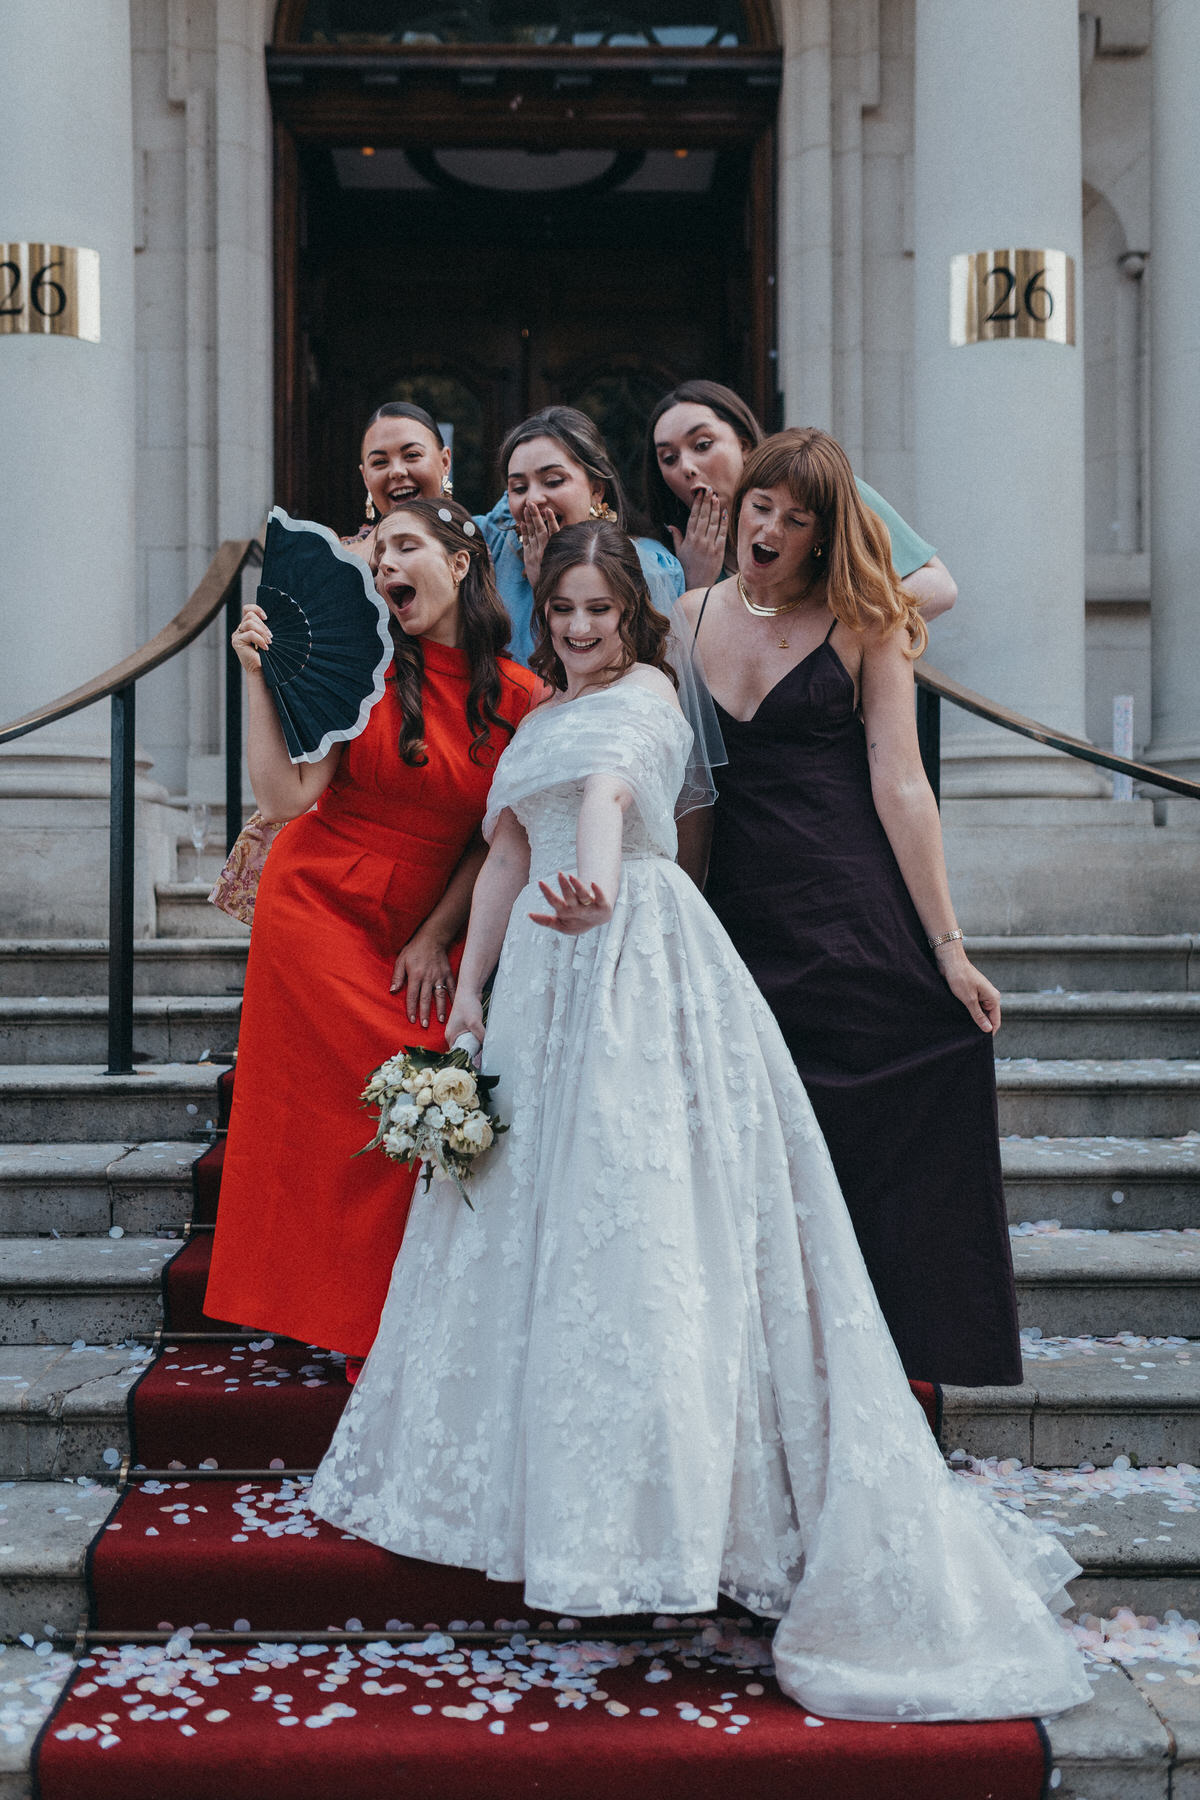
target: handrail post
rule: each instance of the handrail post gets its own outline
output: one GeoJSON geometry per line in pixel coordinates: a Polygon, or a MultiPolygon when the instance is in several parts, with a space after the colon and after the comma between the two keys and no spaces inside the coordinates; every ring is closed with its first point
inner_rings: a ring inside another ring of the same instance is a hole
{"type": "Polygon", "coordinates": [[[108,1027],[108,1074],[128,1075],[133,1072],[133,985],[135,786],[135,682],[114,690],[111,697],[108,1027]]]}
{"type": "Polygon", "coordinates": [[[940,695],[934,690],[918,683],[916,693],[917,732],[922,763],[936,802],[940,808],[940,695]]]}
{"type": "Polygon", "coordinates": [[[231,642],[232,635],[242,619],[241,583],[239,578],[230,589],[225,606],[226,639],[225,658],[225,790],[226,854],[231,852],[242,827],[242,669],[231,642]]]}

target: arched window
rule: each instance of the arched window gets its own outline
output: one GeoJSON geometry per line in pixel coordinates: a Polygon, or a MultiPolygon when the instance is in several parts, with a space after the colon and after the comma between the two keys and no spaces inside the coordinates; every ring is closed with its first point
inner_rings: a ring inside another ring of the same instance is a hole
{"type": "Polygon", "coordinates": [[[652,0],[652,4],[633,6],[626,0],[281,0],[275,42],[369,48],[387,46],[428,48],[491,44],[588,48],[619,47],[671,50],[733,47],[773,41],[766,0],[753,0],[745,8],[739,0],[652,0]]]}

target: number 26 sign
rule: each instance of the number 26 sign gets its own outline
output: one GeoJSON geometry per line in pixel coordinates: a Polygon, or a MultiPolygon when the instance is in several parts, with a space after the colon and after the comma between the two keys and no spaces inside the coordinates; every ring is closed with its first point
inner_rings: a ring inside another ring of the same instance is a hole
{"type": "Polygon", "coordinates": [[[957,255],[950,260],[950,341],[956,346],[1001,339],[1040,339],[1071,345],[1075,344],[1075,260],[1060,250],[1008,249],[957,255]]]}
{"type": "Polygon", "coordinates": [[[93,342],[100,340],[99,254],[95,250],[44,243],[0,243],[0,335],[17,333],[71,336],[93,342]]]}

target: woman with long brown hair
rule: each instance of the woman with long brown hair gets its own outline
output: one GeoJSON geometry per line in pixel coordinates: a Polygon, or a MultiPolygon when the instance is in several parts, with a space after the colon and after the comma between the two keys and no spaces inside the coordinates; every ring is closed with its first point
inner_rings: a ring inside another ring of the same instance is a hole
{"type": "MultiPolygon", "coordinates": [[[[614,523],[623,531],[632,531],[629,505],[616,467],[595,422],[577,409],[557,404],[543,409],[509,430],[499,451],[499,468],[506,485],[505,496],[489,514],[476,520],[484,532],[495,563],[498,590],[513,622],[512,656],[527,664],[534,646],[533,597],[545,548],[556,531],[592,518],[614,523]]],[[[677,559],[652,538],[636,537],[632,541],[655,609],[667,614],[686,585],[677,559]]]]}
{"type": "MultiPolygon", "coordinates": [[[[731,389],[713,381],[696,378],[680,384],[660,399],[650,416],[646,434],[643,476],[648,514],[654,521],[662,542],[672,546],[683,567],[688,588],[707,586],[736,569],[736,548],[729,527],[731,502],[741,480],[746,456],[764,440],[763,428],[749,406],[731,389]]],[[[855,477],[859,498],[887,525],[893,566],[905,589],[927,621],[952,608],[957,594],[956,583],[934,550],[873,487],[855,477]]]]}
{"type": "Polygon", "coordinates": [[[812,429],[781,432],[751,452],[733,499],[738,571],[682,600],[717,707],[729,762],[719,772],[706,893],[776,1015],[820,1122],[885,1315],[910,1377],[967,1384],[1021,1382],[1015,1295],[1000,1169],[992,1040],[1000,1021],[999,995],[965,955],[948,888],[936,803],[923,772],[915,730],[913,659],[925,645],[925,624],[892,567],[886,531],[860,498],[846,454],[828,434],[812,429]]]}
{"type": "Polygon", "coordinates": [[[385,691],[361,735],[314,764],[291,764],[258,656],[271,639],[261,608],[248,607],[233,638],[249,691],[249,767],[256,798],[267,818],[294,820],[272,848],[259,890],[240,1031],[238,1068],[206,1307],[209,1316],[295,1337],[361,1359],[370,1347],[411,1198],[414,1176],[377,1157],[355,1159],[366,1138],[358,1096],[368,1073],[405,1042],[441,1047],[473,884],[485,852],[479,830],[496,761],[534,697],[536,680],[502,655],[509,629],[480,532],[462,506],[448,500],[410,502],[381,520],[372,551],[377,588],[390,608],[395,655],[385,691]]]}

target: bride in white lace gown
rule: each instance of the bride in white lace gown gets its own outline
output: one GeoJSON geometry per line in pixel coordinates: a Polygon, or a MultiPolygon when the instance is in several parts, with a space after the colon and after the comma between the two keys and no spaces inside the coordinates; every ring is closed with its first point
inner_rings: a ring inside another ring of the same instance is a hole
{"type": "MultiPolygon", "coordinates": [[[[493,1103],[512,1128],[480,1164],[469,1210],[447,1184],[416,1195],[376,1342],[312,1488],[317,1514],[395,1552],[522,1582],[532,1610],[577,1615],[707,1612],[721,1594],[780,1622],[774,1648],[781,1686],[815,1714],[860,1719],[969,1719],[1052,1713],[1088,1698],[1081,1662],[1048,1606],[1077,1568],[1058,1542],[978,1495],[946,1469],[888,1336],[806,1094],[773,1017],[701,894],[675,864],[674,808],[692,738],[666,675],[642,662],[628,669],[616,624],[631,612],[616,528],[584,524],[552,538],[538,596],[568,672],[566,694],[530,714],[498,762],[485,829],[493,847],[478,886],[450,1029],[478,1028],[479,987],[503,936],[483,1063],[502,1078],[493,1103]]],[[[662,643],[641,616],[635,643],[662,643]]]]}

